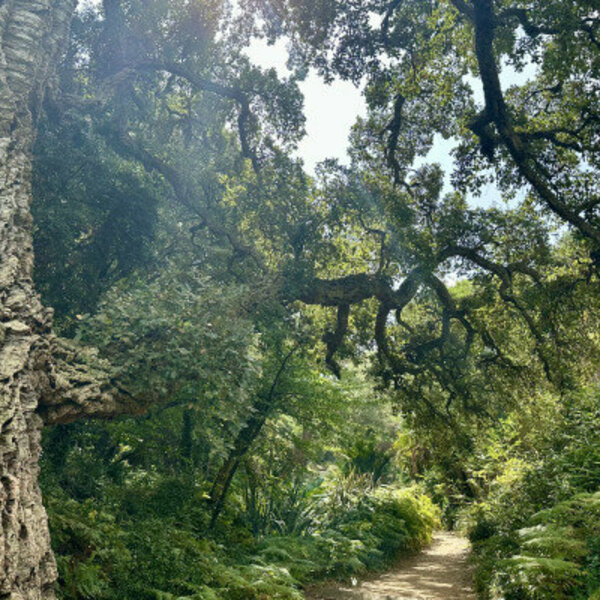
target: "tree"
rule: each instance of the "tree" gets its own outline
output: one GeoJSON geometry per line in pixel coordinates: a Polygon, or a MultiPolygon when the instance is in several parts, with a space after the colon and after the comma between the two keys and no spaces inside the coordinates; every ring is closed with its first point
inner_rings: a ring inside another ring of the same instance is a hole
{"type": "Polygon", "coordinates": [[[2,322],[0,326],[0,428],[0,511],[3,519],[0,534],[0,594],[15,599],[53,598],[56,572],[50,544],[45,512],[37,482],[40,447],[40,433],[43,422],[70,420],[95,412],[113,414],[123,409],[137,411],[136,403],[128,394],[121,395],[112,384],[104,364],[98,363],[94,368],[94,356],[82,354],[71,345],[62,343],[52,332],[52,309],[43,307],[33,285],[32,219],[30,210],[32,189],[32,149],[47,87],[54,79],[57,62],[66,50],[70,22],[76,6],[75,0],[48,1],[8,0],[0,4],[0,190],[0,308],[2,322]]]}
{"type": "Polygon", "coordinates": [[[588,167],[597,168],[598,136],[598,33],[600,26],[595,3],[588,0],[520,3],[509,0],[446,0],[442,2],[392,1],[374,0],[333,5],[316,0],[310,10],[304,0],[290,0],[280,3],[261,0],[247,0],[249,18],[264,17],[262,31],[270,40],[285,32],[294,43],[296,62],[313,64],[329,77],[336,75],[358,82],[365,74],[368,80],[367,95],[372,112],[370,129],[382,137],[378,158],[386,163],[397,183],[401,182],[415,155],[424,155],[433,142],[433,133],[462,140],[461,163],[457,179],[486,168],[473,152],[477,141],[482,157],[496,168],[506,190],[527,184],[537,202],[596,245],[600,242],[596,220],[598,190],[590,180],[588,167]],[[501,74],[507,64],[519,71],[536,66],[534,75],[522,83],[510,85],[501,74]],[[473,78],[482,87],[483,101],[479,103],[473,91],[473,78]]]}
{"type": "Polygon", "coordinates": [[[51,379],[52,312],[42,306],[32,284],[33,261],[31,231],[31,151],[45,89],[53,74],[56,62],[64,48],[75,1],[65,0],[60,2],[8,0],[0,5],[0,43],[2,59],[0,69],[0,262],[0,309],[2,313],[0,363],[1,393],[0,424],[2,433],[0,439],[0,511],[2,515],[2,527],[0,531],[0,595],[11,598],[35,599],[53,597],[55,567],[50,548],[46,517],[37,483],[41,420],[36,411],[41,397],[49,387],[51,379]]]}
{"type": "MultiPolygon", "coordinates": [[[[551,379],[556,372],[546,338],[552,324],[535,319],[526,300],[517,293],[521,279],[540,289],[547,285],[543,274],[550,252],[549,229],[557,222],[568,225],[576,237],[586,241],[592,273],[599,240],[597,170],[598,144],[598,16],[592,2],[519,3],[487,0],[468,2],[369,1],[344,3],[248,0],[246,16],[269,41],[286,34],[291,48],[291,67],[315,66],[326,77],[339,76],[355,82],[365,81],[369,116],[354,128],[351,172],[340,174],[347,190],[354,188],[354,204],[364,222],[364,231],[383,240],[378,273],[360,273],[336,282],[317,281],[303,301],[329,303],[339,307],[334,346],[348,330],[348,308],[368,297],[379,301],[374,336],[391,379],[394,373],[407,374],[406,380],[421,372],[427,355],[435,357],[436,365],[444,364],[443,348],[460,326],[465,347],[477,350],[478,342],[495,353],[502,350],[479,325],[464,301],[454,302],[442,282],[449,267],[471,278],[475,271],[496,281],[497,294],[527,326],[544,370],[551,379]],[[440,337],[410,341],[399,354],[395,351],[410,334],[389,327],[394,310],[399,318],[412,301],[428,290],[437,297],[440,337]],[[415,159],[426,156],[436,138],[447,139],[457,162],[452,178],[454,193],[443,195],[441,174],[433,165],[414,169],[415,159]],[[501,193],[519,207],[507,211],[472,209],[467,202],[492,177],[501,193]],[[536,72],[513,85],[500,75],[505,65],[536,72]],[[395,290],[380,284],[384,275],[402,282],[395,290]],[[578,57],[567,65],[563,56],[578,57]],[[481,85],[482,99],[476,93],[476,86],[481,85]],[[362,187],[362,198],[355,191],[362,187]]],[[[445,383],[449,396],[456,396],[457,390],[445,383]]],[[[447,381],[460,379],[448,373],[447,381]]],[[[460,365],[457,354],[451,360],[460,365]]]]}
{"type": "MultiPolygon", "coordinates": [[[[43,423],[65,423],[87,416],[110,416],[123,412],[136,413],[143,410],[143,403],[114,383],[109,365],[92,352],[55,337],[52,331],[52,310],[42,306],[32,283],[33,260],[31,230],[32,148],[48,85],[55,82],[56,63],[67,49],[69,25],[76,6],[75,0],[47,1],[9,0],[0,4],[1,53],[0,82],[1,133],[0,162],[2,171],[0,197],[2,263],[0,268],[1,304],[2,311],[0,369],[2,390],[0,464],[2,528],[0,532],[0,594],[13,598],[52,598],[56,572],[50,547],[46,519],[37,482],[40,432],[43,423]]],[[[123,29],[119,29],[120,2],[104,2],[106,24],[100,46],[112,54],[105,77],[117,74],[124,56],[112,41],[122,42],[123,29]]],[[[198,86],[236,101],[241,107],[239,122],[242,153],[253,160],[246,138],[248,114],[247,101],[239,90],[198,80],[198,86]]],[[[151,71],[162,70],[163,64],[144,64],[139,67],[151,71]]],[[[128,148],[129,139],[121,136],[121,148],[128,148]]],[[[190,31],[189,36],[196,41],[197,31],[190,31]]],[[[177,40],[185,45],[185,32],[177,40]]]]}
{"type": "MultiPolygon", "coordinates": [[[[325,72],[357,79],[368,69],[370,118],[356,127],[352,170],[325,164],[320,179],[312,182],[286,154],[302,130],[295,78],[283,83],[251,66],[240,53],[245,29],[228,30],[217,42],[218,21],[229,16],[204,2],[169,14],[165,2],[156,1],[142,14],[139,2],[106,2],[103,22],[92,16],[72,46],[73,61],[67,71],[65,102],[90,120],[114,151],[162,178],[170,186],[193,239],[199,232],[228,250],[228,273],[244,281],[265,280],[272,296],[288,310],[295,303],[325,307],[336,314],[323,336],[327,364],[339,376],[336,355],[375,339],[381,379],[406,392],[424,386],[438,399],[428,409],[439,417],[458,398],[470,406],[474,391],[495,379],[489,375],[524,367],[559,384],[559,342],[545,331],[552,326],[539,307],[556,293],[556,285],[548,286],[557,255],[551,252],[549,212],[534,210],[531,195],[517,211],[470,209],[465,194],[478,188],[485,177],[486,140],[474,137],[470,124],[476,107],[464,79],[478,57],[471,39],[473,24],[451,4],[361,4],[310,13],[303,2],[291,2],[264,14],[293,36],[299,49],[325,72]],[[443,195],[441,173],[434,165],[411,171],[415,158],[427,152],[436,133],[461,140],[455,193],[443,195]],[[526,350],[516,360],[502,346],[491,322],[477,318],[477,310],[497,297],[528,331],[526,350]],[[206,105],[219,111],[236,132],[237,140],[207,129],[202,117],[206,105]],[[476,282],[468,296],[453,295],[444,280],[453,271],[476,282]],[[418,327],[407,327],[402,315],[421,303],[428,308],[418,327]],[[218,165],[206,150],[206,139],[222,141],[218,165]],[[373,25],[368,12],[379,13],[383,22],[373,25]],[[462,376],[474,366],[479,377],[462,376]],[[201,21],[203,36],[193,34],[201,21]],[[164,31],[155,27],[155,22],[169,25],[164,31]],[[103,60],[108,46],[111,60],[103,60]]],[[[568,173],[581,183],[575,203],[589,178],[582,161],[593,148],[593,139],[583,147],[547,157],[542,171],[568,173]]],[[[498,158],[499,185],[509,198],[521,182],[510,152],[498,158]]],[[[511,47],[511,36],[499,49],[516,62],[523,50],[511,47]]],[[[574,277],[591,277],[595,264],[582,262],[574,277]]],[[[581,78],[584,66],[577,66],[576,76],[581,78]]],[[[589,50],[590,39],[578,41],[589,50]]],[[[544,53],[552,59],[552,45],[544,53]]],[[[564,185],[561,195],[572,193],[564,185]]]]}

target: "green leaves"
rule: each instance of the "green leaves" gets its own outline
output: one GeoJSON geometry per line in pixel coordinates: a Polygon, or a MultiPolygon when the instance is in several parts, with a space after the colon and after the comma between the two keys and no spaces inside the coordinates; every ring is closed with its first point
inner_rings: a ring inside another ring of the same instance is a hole
{"type": "Polygon", "coordinates": [[[163,273],[149,281],[132,280],[114,288],[105,298],[98,313],[83,323],[79,334],[82,339],[95,345],[119,367],[119,376],[135,394],[153,394],[156,405],[168,401],[193,402],[202,397],[205,402],[224,401],[232,390],[238,402],[243,398],[245,386],[249,383],[258,366],[251,350],[257,340],[252,325],[243,315],[241,304],[246,293],[244,288],[221,290],[207,278],[197,273],[177,272],[177,264],[171,264],[171,273],[163,273]]]}
{"type": "Polygon", "coordinates": [[[600,354],[597,256],[598,228],[599,21],[592,1],[495,2],[244,0],[235,6],[214,0],[120,0],[78,16],[61,75],[59,102],[50,100],[37,143],[36,185],[38,280],[46,301],[57,306],[63,328],[96,347],[114,366],[114,381],[151,407],[146,418],[47,434],[46,467],[65,598],[298,599],[298,582],[327,574],[346,574],[385,564],[397,551],[425,544],[437,520],[435,508],[416,491],[374,490],[377,483],[411,475],[424,481],[454,519],[458,504],[472,502],[470,521],[484,572],[481,579],[491,598],[560,598],[596,586],[598,569],[596,491],[600,484],[596,389],[579,396],[572,391],[596,381],[600,354]],[[364,83],[369,114],[353,127],[349,167],[326,160],[313,179],[291,155],[303,133],[305,119],[298,82],[312,65],[326,78],[340,77],[364,83]],[[253,66],[243,50],[256,32],[271,41],[286,34],[292,50],[290,78],[253,66]],[[223,473],[223,513],[213,540],[205,540],[218,476],[223,473]],[[324,340],[343,362],[344,383],[335,382],[321,368],[324,340]],[[430,151],[441,144],[454,158],[452,177],[430,159],[430,151]],[[491,181],[501,206],[479,206],[473,199],[491,181]],[[376,405],[392,400],[402,420],[376,405]],[[320,283],[324,290],[309,307],[310,293],[320,283]],[[138,571],[110,552],[117,547],[138,571]],[[65,494],[73,497],[62,509],[55,500],[65,494]],[[363,285],[353,297],[344,284],[363,285]]]}
{"type": "Polygon", "coordinates": [[[584,598],[598,587],[599,576],[597,539],[600,520],[600,498],[598,490],[598,469],[589,465],[597,463],[598,444],[589,437],[597,418],[598,389],[592,388],[561,399],[546,397],[537,401],[536,405],[516,412],[503,423],[506,432],[497,429],[497,436],[489,441],[488,456],[476,458],[486,466],[473,476],[486,491],[486,497],[470,509],[471,535],[474,543],[479,585],[486,598],[521,598],[525,599],[584,598]]]}

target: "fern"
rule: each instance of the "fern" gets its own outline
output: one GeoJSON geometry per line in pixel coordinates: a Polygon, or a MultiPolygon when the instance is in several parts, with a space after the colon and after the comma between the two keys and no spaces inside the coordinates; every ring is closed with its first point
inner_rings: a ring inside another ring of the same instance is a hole
{"type": "Polygon", "coordinates": [[[585,542],[576,538],[577,533],[574,527],[563,527],[538,525],[533,527],[521,529],[519,533],[522,540],[522,547],[530,554],[542,557],[548,557],[578,561],[584,558],[587,554],[588,550],[585,542]]]}

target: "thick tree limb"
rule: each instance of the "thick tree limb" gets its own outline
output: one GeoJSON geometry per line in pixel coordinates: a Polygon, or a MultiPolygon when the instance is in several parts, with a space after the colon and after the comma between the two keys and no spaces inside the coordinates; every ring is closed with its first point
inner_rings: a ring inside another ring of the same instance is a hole
{"type": "Polygon", "coordinates": [[[144,403],[132,396],[116,382],[114,371],[109,362],[98,357],[96,349],[81,346],[71,340],[54,337],[51,341],[52,357],[49,367],[48,384],[39,404],[38,412],[47,424],[69,423],[84,418],[110,418],[124,414],[141,414],[149,408],[149,403],[144,403]]]}
{"type": "Polygon", "coordinates": [[[300,289],[293,291],[290,300],[299,300],[307,304],[312,304],[324,306],[330,306],[353,305],[373,297],[379,298],[391,293],[391,289],[383,277],[364,273],[328,280],[315,277],[300,289]]]}
{"type": "Polygon", "coordinates": [[[337,378],[341,378],[341,371],[338,363],[334,360],[334,356],[341,344],[347,332],[350,308],[349,304],[340,304],[337,310],[337,321],[335,330],[326,332],[323,339],[327,347],[327,351],[325,361],[337,378]]]}
{"type": "Polygon", "coordinates": [[[286,299],[299,300],[305,303],[338,307],[337,325],[334,331],[325,334],[324,340],[327,344],[327,363],[335,373],[339,374],[339,367],[333,358],[347,330],[349,307],[368,299],[375,299],[379,304],[374,326],[374,336],[380,359],[391,368],[391,377],[395,378],[405,373],[419,374],[423,370],[419,364],[424,356],[434,350],[443,348],[450,336],[451,320],[458,321],[464,330],[464,357],[468,355],[477,334],[481,334],[484,343],[494,349],[496,356],[511,366],[509,361],[505,361],[501,351],[487,332],[480,332],[470,321],[464,311],[459,310],[447,287],[433,272],[438,265],[451,258],[461,258],[466,260],[498,278],[500,282],[498,290],[501,299],[515,308],[523,319],[535,341],[536,352],[550,381],[552,373],[544,350],[545,340],[533,317],[514,294],[512,289],[515,273],[529,277],[537,286],[541,284],[541,277],[532,267],[521,261],[505,265],[496,263],[469,246],[449,245],[439,252],[433,265],[427,270],[416,268],[410,272],[397,289],[393,288],[389,279],[376,274],[357,274],[330,280],[315,278],[286,299]],[[414,298],[423,284],[430,287],[434,292],[442,308],[442,321],[440,335],[425,342],[404,344],[400,354],[391,347],[387,331],[389,314],[395,310],[397,322],[401,320],[403,310],[414,298]]]}
{"type": "Polygon", "coordinates": [[[449,320],[453,318],[459,321],[462,325],[465,331],[465,345],[464,358],[468,355],[475,337],[475,330],[473,326],[466,316],[464,312],[458,309],[455,302],[443,281],[434,275],[429,278],[430,285],[434,290],[440,303],[444,308],[444,312],[445,320],[448,320],[448,325],[446,330],[443,329],[441,337],[445,342],[444,331],[449,332],[449,320]]]}
{"type": "Polygon", "coordinates": [[[392,170],[395,184],[397,185],[402,181],[401,172],[401,166],[396,156],[396,152],[403,119],[403,110],[406,99],[400,92],[395,96],[394,105],[394,114],[392,119],[387,128],[389,135],[386,146],[385,155],[388,165],[392,170]]]}
{"type": "MultiPolygon", "coordinates": [[[[497,21],[493,7],[493,0],[474,0],[473,12],[463,10],[472,20],[475,30],[475,51],[484,91],[485,109],[474,130],[485,145],[484,150],[488,156],[489,137],[484,135],[487,123],[493,123],[496,127],[499,138],[508,151],[520,173],[529,183],[539,196],[553,212],[575,227],[587,238],[600,245],[600,231],[570,208],[567,202],[553,190],[541,171],[541,167],[535,157],[530,154],[526,139],[515,131],[507,104],[504,97],[500,81],[498,67],[493,45],[497,21]]],[[[460,9],[461,2],[452,2],[460,9]]]]}
{"type": "Polygon", "coordinates": [[[391,0],[386,8],[385,13],[383,19],[381,23],[381,33],[384,45],[385,46],[389,46],[389,35],[390,21],[395,11],[400,7],[404,0],[391,0]]]}

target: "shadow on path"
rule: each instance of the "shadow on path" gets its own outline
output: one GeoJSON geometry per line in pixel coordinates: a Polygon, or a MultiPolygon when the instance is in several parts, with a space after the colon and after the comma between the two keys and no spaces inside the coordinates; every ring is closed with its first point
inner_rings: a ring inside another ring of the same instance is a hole
{"type": "Polygon", "coordinates": [[[342,584],[330,584],[307,591],[307,600],[475,600],[476,597],[470,586],[470,571],[467,559],[469,548],[468,541],[451,533],[441,532],[434,535],[432,544],[421,553],[403,560],[392,570],[372,580],[363,582],[356,587],[349,587],[342,584]]]}

